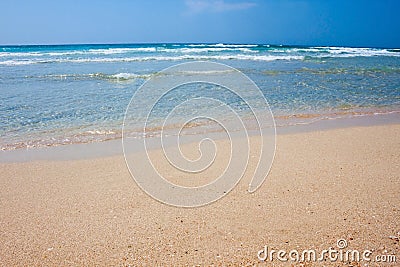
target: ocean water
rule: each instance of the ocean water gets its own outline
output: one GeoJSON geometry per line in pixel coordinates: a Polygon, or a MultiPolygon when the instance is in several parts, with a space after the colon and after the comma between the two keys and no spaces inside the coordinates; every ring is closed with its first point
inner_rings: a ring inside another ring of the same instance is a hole
{"type": "MultiPolygon", "coordinates": [[[[250,44],[124,44],[117,45],[0,46],[0,144],[1,150],[103,141],[120,138],[125,111],[134,92],[153,75],[165,68],[181,63],[199,60],[223,63],[240,70],[255,82],[266,98],[274,115],[278,127],[308,123],[326,119],[337,119],[358,116],[377,116],[389,113],[400,113],[400,49],[332,47],[279,46],[250,44]]],[[[155,134],[159,131],[166,114],[179,100],[201,95],[217,96],[236,107],[245,115],[248,109],[243,108],[240,100],[212,86],[190,87],[181,89],[160,104],[152,119],[149,130],[155,134]]],[[[216,117],[224,117],[216,107],[215,111],[216,117]]],[[[175,127],[173,119],[170,127],[175,127]]],[[[134,126],[130,131],[135,134],[134,126]]]]}

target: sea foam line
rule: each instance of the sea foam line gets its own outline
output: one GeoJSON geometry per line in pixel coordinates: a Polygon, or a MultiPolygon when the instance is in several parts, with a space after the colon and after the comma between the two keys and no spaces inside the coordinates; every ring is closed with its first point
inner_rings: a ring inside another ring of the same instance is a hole
{"type": "MultiPolygon", "coordinates": [[[[183,54],[182,56],[189,54],[196,54],[214,52],[228,53],[229,52],[236,53],[240,52],[245,54],[252,53],[257,53],[261,56],[272,56],[277,54],[281,56],[289,56],[294,55],[298,56],[319,57],[355,57],[384,56],[400,56],[400,52],[395,49],[362,48],[340,47],[290,47],[250,45],[229,45],[217,44],[213,45],[197,44],[192,45],[167,47],[163,46],[129,48],[110,48],[79,50],[55,51],[40,51],[18,52],[8,51],[0,52],[0,58],[5,58],[7,63],[15,58],[27,58],[23,61],[36,60],[51,60],[57,60],[52,57],[75,56],[93,56],[122,55],[139,54],[150,55],[155,58],[157,57],[156,53],[166,53],[183,54]]],[[[227,55],[213,55],[216,56],[229,56],[227,55]]],[[[148,55],[142,58],[148,58],[148,55]]],[[[241,54],[236,54],[240,57],[241,54]]]]}
{"type": "Polygon", "coordinates": [[[252,55],[239,54],[235,55],[192,55],[170,56],[157,56],[135,57],[107,58],[89,58],[67,59],[60,58],[58,59],[52,59],[44,60],[40,59],[24,60],[12,60],[0,61],[0,65],[16,66],[17,65],[44,64],[55,63],[69,63],[102,62],[127,62],[150,61],[168,61],[191,60],[243,60],[264,61],[287,60],[303,60],[305,56],[289,55],[288,56],[282,55],[256,55],[258,56],[252,55]]]}

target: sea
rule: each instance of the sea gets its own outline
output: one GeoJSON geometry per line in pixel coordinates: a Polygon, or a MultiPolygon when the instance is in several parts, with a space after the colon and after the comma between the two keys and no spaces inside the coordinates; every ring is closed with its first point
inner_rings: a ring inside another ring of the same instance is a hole
{"type": "MultiPolygon", "coordinates": [[[[316,123],[320,121],[359,117],[371,118],[388,114],[400,117],[400,49],[272,45],[268,44],[193,44],[169,43],[165,44],[97,44],[0,46],[0,150],[10,150],[71,144],[99,142],[121,138],[125,112],[135,92],[145,83],[164,69],[182,63],[197,61],[222,63],[240,71],[253,81],[265,97],[274,116],[276,128],[316,123]]],[[[181,97],[186,99],[192,95],[201,96],[201,88],[189,87],[180,95],[179,91],[160,108],[149,131],[156,135],[172,107],[178,104],[181,97]]],[[[211,87],[204,90],[208,95],[221,94],[218,99],[223,99],[234,107],[240,107],[240,100],[211,87]]],[[[223,120],[225,113],[217,108],[214,115],[223,120]]],[[[170,127],[176,127],[172,118],[170,127]]],[[[196,124],[192,127],[192,133],[196,131],[196,124]]],[[[135,126],[130,131],[134,134],[135,126]]],[[[206,106],[193,108],[210,108],[206,106]]]]}

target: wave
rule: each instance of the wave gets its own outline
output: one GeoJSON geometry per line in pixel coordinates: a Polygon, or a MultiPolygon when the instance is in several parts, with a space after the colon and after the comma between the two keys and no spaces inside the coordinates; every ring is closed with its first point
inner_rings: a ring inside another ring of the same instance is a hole
{"type": "Polygon", "coordinates": [[[123,80],[128,80],[137,78],[142,77],[144,76],[142,75],[140,76],[135,74],[129,73],[120,73],[116,74],[107,76],[112,79],[123,80]]]}
{"type": "Polygon", "coordinates": [[[136,79],[146,79],[150,78],[152,74],[140,74],[142,75],[131,73],[119,73],[115,74],[95,73],[90,73],[86,74],[54,74],[38,76],[25,76],[25,78],[51,79],[59,80],[58,79],[64,80],[68,79],[77,80],[88,80],[97,79],[118,82],[130,81],[136,79]]]}
{"type": "Polygon", "coordinates": [[[123,48],[101,49],[75,50],[60,51],[26,52],[0,52],[0,57],[27,57],[48,56],[61,56],[84,55],[102,55],[123,54],[127,53],[148,52],[157,52],[157,47],[140,47],[138,48],[123,48]]]}
{"type": "MultiPolygon", "coordinates": [[[[122,82],[129,81],[137,79],[148,79],[154,75],[161,75],[158,73],[139,74],[131,73],[119,73],[115,74],[97,73],[90,73],[86,74],[52,74],[36,76],[24,76],[24,78],[39,79],[43,79],[64,80],[68,79],[77,80],[93,80],[91,79],[107,80],[113,82],[122,82]]],[[[220,74],[232,72],[232,70],[223,70],[201,71],[191,71],[182,71],[177,74],[186,75],[194,75],[201,74],[205,75],[212,74],[220,74]]]]}
{"type": "Polygon", "coordinates": [[[190,44],[186,46],[193,47],[221,47],[232,48],[249,47],[257,47],[260,45],[254,44],[226,44],[221,43],[217,44],[190,44]]]}
{"type": "Polygon", "coordinates": [[[169,61],[192,60],[241,60],[264,61],[287,60],[300,60],[304,59],[304,56],[288,55],[249,55],[245,54],[223,55],[188,55],[174,56],[156,56],[134,57],[97,58],[79,58],[75,59],[67,58],[62,58],[42,60],[43,59],[19,60],[12,60],[0,61],[0,65],[16,66],[19,65],[41,64],[58,63],[71,63],[110,62],[127,62],[150,61],[169,61]]]}
{"type": "Polygon", "coordinates": [[[23,57],[38,56],[42,56],[45,54],[38,52],[0,52],[0,57],[23,57]]]}
{"type": "Polygon", "coordinates": [[[181,53],[197,53],[218,52],[235,52],[239,51],[247,53],[257,53],[260,51],[258,51],[243,47],[236,47],[232,48],[226,47],[205,47],[199,48],[201,47],[195,48],[191,48],[186,47],[182,48],[160,48],[157,50],[158,52],[181,53]]]}
{"type": "Polygon", "coordinates": [[[97,48],[68,50],[32,51],[21,52],[20,50],[14,51],[3,50],[0,54],[0,65],[7,65],[11,66],[37,64],[56,63],[111,62],[158,61],[199,60],[244,60],[263,61],[286,60],[299,60],[319,58],[371,57],[380,56],[400,57],[400,49],[394,49],[362,48],[340,47],[302,47],[259,45],[217,44],[199,44],[177,45],[158,45],[142,47],[110,48],[97,48]]]}
{"type": "Polygon", "coordinates": [[[127,53],[148,52],[156,52],[158,48],[154,47],[142,47],[140,48],[122,48],[102,49],[92,49],[80,51],[60,52],[53,52],[47,53],[51,56],[59,56],[77,54],[87,54],[102,55],[123,54],[127,53]]]}
{"type": "Polygon", "coordinates": [[[173,47],[169,48],[165,47],[152,47],[130,48],[123,48],[101,49],[78,50],[64,51],[23,52],[0,52],[0,57],[43,57],[48,56],[52,57],[59,56],[65,56],[88,55],[104,55],[146,53],[157,53],[161,52],[170,53],[196,53],[219,52],[234,52],[257,53],[258,51],[249,48],[237,46],[232,47],[199,47],[195,48],[191,47],[173,47]]]}
{"type": "MultiPolygon", "coordinates": [[[[389,49],[367,48],[362,48],[340,47],[312,47],[308,49],[311,50],[315,51],[314,52],[316,51],[317,48],[318,52],[324,52],[329,54],[329,56],[338,57],[360,57],[383,56],[400,56],[400,53],[398,53],[394,51],[389,49]]],[[[319,57],[323,57],[327,55],[322,53],[319,57]]]]}

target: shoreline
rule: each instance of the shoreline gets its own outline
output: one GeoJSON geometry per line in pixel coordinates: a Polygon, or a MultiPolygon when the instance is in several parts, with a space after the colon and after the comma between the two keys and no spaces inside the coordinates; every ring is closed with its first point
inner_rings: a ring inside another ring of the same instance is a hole
{"type": "MultiPolygon", "coordinates": [[[[22,162],[40,160],[72,160],[89,159],[114,156],[122,154],[122,138],[117,138],[109,140],[97,142],[64,144],[45,147],[21,148],[10,150],[4,150],[0,151],[0,163],[15,162],[22,162]]],[[[276,134],[281,135],[303,133],[319,131],[325,131],[335,129],[361,127],[367,127],[383,125],[389,125],[400,124],[400,117],[398,112],[385,114],[361,116],[355,117],[345,118],[323,119],[302,124],[279,126],[276,127],[276,134]]],[[[216,132],[211,134],[216,140],[224,139],[224,135],[220,132],[216,132]]],[[[157,149],[154,142],[151,137],[146,137],[149,142],[150,149],[157,149]]],[[[249,134],[250,137],[256,135],[255,131],[250,129],[249,134]]]]}
{"type": "MultiPolygon", "coordinates": [[[[271,170],[264,184],[253,195],[246,192],[255,163],[251,161],[241,181],[230,193],[215,203],[198,208],[183,209],[162,204],[144,193],[133,181],[127,169],[122,155],[74,160],[48,160],[1,164],[2,174],[0,181],[0,227],[0,256],[3,264],[10,266],[44,265],[49,266],[116,265],[120,266],[139,265],[200,265],[205,266],[248,265],[301,266],[300,262],[259,261],[256,254],[267,245],[270,249],[299,250],[313,249],[320,251],[336,246],[338,239],[347,240],[349,250],[371,250],[374,255],[396,255],[399,260],[400,210],[400,201],[398,193],[400,189],[399,124],[346,128],[288,134],[278,134],[276,156],[271,170]]],[[[324,261],[324,266],[348,266],[351,262],[332,262],[324,261]]],[[[309,262],[308,266],[320,266],[320,262],[309,262]]],[[[252,136],[250,140],[258,142],[258,136],[252,136]]],[[[222,155],[226,154],[226,149],[222,148],[222,155]]],[[[227,140],[220,140],[223,145],[227,140]]]]}
{"type": "MultiPolygon", "coordinates": [[[[330,129],[330,124],[337,124],[333,128],[339,128],[343,125],[351,126],[353,118],[355,122],[363,119],[366,123],[361,124],[368,125],[381,124],[383,119],[387,118],[388,123],[396,123],[400,122],[396,115],[400,115],[400,111],[398,108],[384,109],[376,108],[372,109],[368,109],[360,110],[335,111],[312,113],[279,114],[275,114],[274,119],[275,126],[279,131],[286,132],[291,132],[304,131],[303,127],[308,127],[313,130],[324,129],[326,123],[330,129]],[[289,131],[286,129],[295,129],[289,131]],[[338,121],[335,123],[331,122],[338,121]]],[[[10,151],[22,149],[29,149],[81,144],[98,143],[121,139],[124,122],[119,122],[115,121],[110,123],[114,128],[89,129],[77,131],[80,127],[75,127],[63,129],[54,129],[49,132],[58,132],[58,135],[48,135],[48,132],[38,132],[29,137],[21,133],[22,139],[18,139],[14,140],[7,138],[7,134],[3,134],[5,138],[0,145],[0,151],[10,151]]],[[[221,132],[221,128],[213,124],[209,121],[204,121],[185,125],[185,129],[188,130],[188,135],[194,135],[206,132],[221,132]]],[[[163,126],[148,126],[146,129],[146,138],[159,137],[162,131],[168,136],[169,132],[181,127],[180,123],[171,124],[163,126]]],[[[249,128],[247,129],[250,133],[255,131],[258,127],[254,124],[253,117],[249,115],[244,115],[243,122],[249,123],[249,128]]],[[[125,130],[127,134],[135,138],[143,138],[141,132],[142,128],[138,127],[133,129],[125,130]]],[[[232,121],[227,119],[223,122],[228,124],[232,121]]],[[[271,127],[271,125],[265,127],[271,127]]]]}

